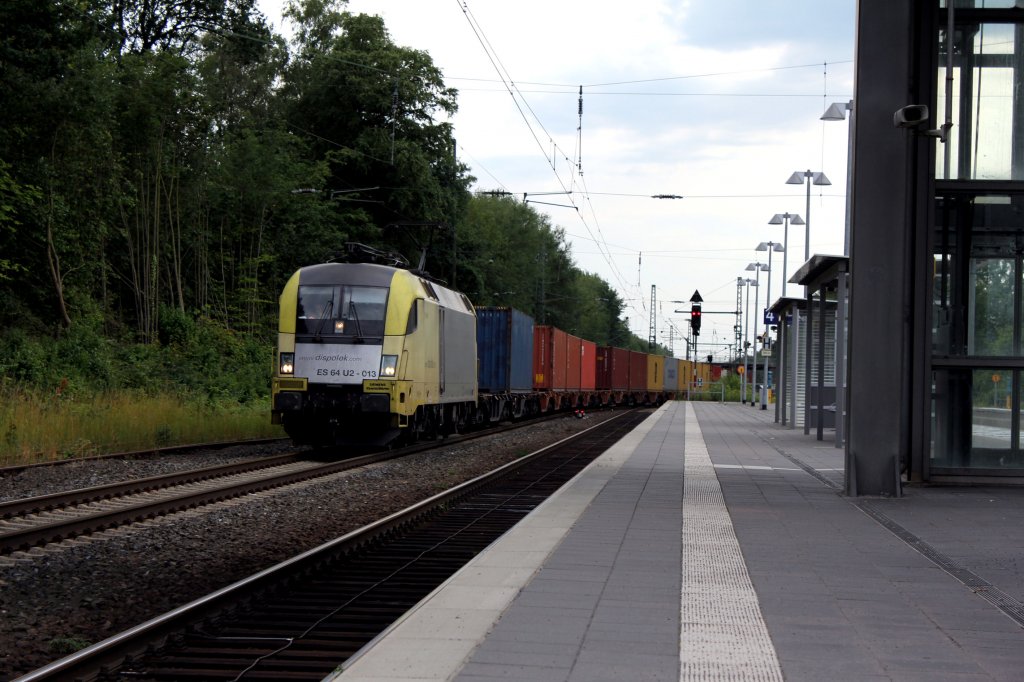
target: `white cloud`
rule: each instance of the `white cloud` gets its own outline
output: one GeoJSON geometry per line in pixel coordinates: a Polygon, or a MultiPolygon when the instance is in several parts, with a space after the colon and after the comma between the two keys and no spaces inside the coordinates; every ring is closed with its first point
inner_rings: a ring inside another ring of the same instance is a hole
{"type": "MultiPolygon", "coordinates": [[[[453,121],[463,161],[471,165],[482,189],[503,186],[514,193],[555,191],[563,185],[590,190],[589,200],[576,196],[580,210],[535,205],[571,236],[578,265],[605,278],[629,299],[632,330],[646,338],[651,284],[657,285],[660,300],[687,300],[695,288],[705,296],[707,309],[729,310],[735,306],[735,281],[747,263],[765,255],[753,251],[758,241],[782,240],[782,229],[766,224],[774,212],[806,213],[804,187],[784,184],[793,170],[825,170],[834,185],[812,195],[811,252],[839,253],[843,244],[847,123],[822,124],[818,119],[829,102],[851,98],[853,42],[853,0],[781,0],[771,3],[659,0],[521,0],[515,4],[465,0],[483,33],[475,35],[462,10],[463,0],[349,0],[349,11],[381,14],[396,43],[427,51],[459,93],[460,110],[453,121]],[[527,126],[482,47],[485,38],[540,120],[527,126]],[[582,128],[582,180],[551,145],[575,161],[578,123],[576,85],[619,84],[585,88],[582,128]],[[562,84],[561,94],[541,94],[533,83],[562,84]],[[684,194],[683,200],[653,200],[655,193],[684,194]],[[599,248],[585,237],[594,234],[610,246],[599,248]],[[799,16],[802,20],[778,21],[779,15],[799,16]],[[769,31],[745,22],[771,23],[769,31]],[[729,5],[728,12],[717,12],[716,3],[729,5]],[[549,168],[554,155],[558,176],[549,168]]],[[[733,317],[708,315],[701,340],[732,340],[733,317]]],[[[790,229],[789,274],[803,261],[804,228],[790,229]]],[[[773,297],[781,289],[781,266],[773,277],[773,297]]],[[[261,0],[265,12],[274,17],[275,0],[261,0]]]]}

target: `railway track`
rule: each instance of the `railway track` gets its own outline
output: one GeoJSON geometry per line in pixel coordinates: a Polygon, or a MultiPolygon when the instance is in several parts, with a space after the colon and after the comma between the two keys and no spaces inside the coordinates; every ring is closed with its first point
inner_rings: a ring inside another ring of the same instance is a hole
{"type": "MultiPolygon", "coordinates": [[[[325,463],[303,459],[300,452],[192,470],[0,503],[0,556],[184,511],[320,477],[437,447],[437,441],[325,463]]],[[[445,439],[444,443],[452,444],[516,428],[523,428],[522,424],[513,424],[445,439]]]]}
{"type": "Polygon", "coordinates": [[[142,680],[321,679],[384,629],[571,478],[649,414],[633,410],[388,517],[18,679],[25,681],[60,679],[137,679],[142,680]]]}
{"type": "Polygon", "coordinates": [[[321,463],[305,461],[296,453],[134,480],[0,503],[0,554],[27,549],[211,503],[325,474],[321,463]]]}
{"type": "Polygon", "coordinates": [[[112,459],[143,459],[149,457],[164,455],[180,455],[207,450],[218,450],[241,446],[254,446],[289,442],[290,438],[284,437],[248,439],[181,445],[122,452],[44,461],[0,467],[0,479],[8,477],[28,469],[46,468],[79,463],[112,459]]]}

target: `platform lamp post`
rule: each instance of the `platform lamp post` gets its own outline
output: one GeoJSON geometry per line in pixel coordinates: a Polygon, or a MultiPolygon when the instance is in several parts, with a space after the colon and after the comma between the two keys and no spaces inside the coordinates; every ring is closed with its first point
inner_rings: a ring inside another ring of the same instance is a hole
{"type": "Polygon", "coordinates": [[[785,252],[783,257],[782,286],[782,296],[786,297],[787,274],[788,250],[788,228],[790,224],[797,225],[801,225],[805,224],[800,215],[787,213],[781,214],[774,214],[772,218],[767,223],[771,225],[784,225],[784,234],[783,251],[785,252]]]}
{"type": "MultiPolygon", "coordinates": [[[[751,383],[754,392],[751,399],[751,405],[755,405],[753,395],[756,395],[757,387],[757,363],[756,352],[757,348],[756,344],[757,334],[758,317],[756,313],[758,306],[758,291],[755,289],[755,298],[754,307],[755,313],[753,319],[753,337],[754,341],[752,347],[753,351],[752,356],[752,374],[751,383]]],[[[747,271],[756,271],[755,282],[755,287],[759,287],[759,277],[761,271],[768,272],[768,265],[758,262],[751,262],[746,268],[747,271]]]]}
{"type": "MultiPolygon", "coordinates": [[[[854,135],[854,99],[846,102],[832,103],[820,118],[825,121],[840,121],[846,119],[846,113],[849,112],[844,232],[844,256],[851,256],[851,228],[852,180],[854,165],[853,139],[854,135]]],[[[845,417],[847,357],[847,349],[848,322],[844,313],[842,320],[837,320],[836,367],[836,426],[837,430],[836,446],[840,447],[846,440],[845,425],[845,417]]],[[[847,294],[841,304],[841,309],[848,311],[847,294]]],[[[840,291],[846,292],[846,286],[839,286],[840,291]]]]}
{"type": "Polygon", "coordinates": [[[810,197],[811,185],[826,186],[832,185],[823,172],[813,172],[807,169],[807,171],[795,171],[786,182],[786,184],[806,184],[806,205],[804,217],[805,223],[805,250],[804,261],[809,260],[810,210],[810,197]]]}
{"type": "MultiPolygon", "coordinates": [[[[736,354],[731,358],[739,364],[739,357],[743,350],[742,346],[743,336],[743,289],[745,285],[745,278],[739,276],[736,278],[737,288],[736,319],[734,327],[734,339],[736,343],[736,354]]],[[[741,401],[745,402],[745,381],[746,377],[744,369],[740,374],[741,401]]]]}
{"type": "Polygon", "coordinates": [[[757,285],[757,281],[749,278],[744,278],[742,281],[746,288],[746,315],[743,321],[744,328],[743,329],[742,359],[744,371],[742,377],[741,403],[745,405],[747,398],[747,387],[751,384],[747,377],[747,373],[746,369],[747,365],[746,355],[747,335],[750,313],[750,288],[757,285]]]}
{"type": "MultiPolygon", "coordinates": [[[[784,247],[782,243],[768,241],[759,243],[755,250],[768,252],[767,282],[766,299],[766,307],[773,305],[770,298],[771,290],[771,264],[773,252],[784,252],[784,247]]],[[[768,357],[762,351],[763,361],[763,376],[761,396],[761,409],[766,410],[767,406],[768,364],[768,357]]],[[[766,322],[765,335],[767,339],[768,334],[767,323],[766,322]]]]}
{"type": "Polygon", "coordinates": [[[850,252],[851,191],[852,185],[853,159],[854,100],[850,100],[846,102],[838,102],[831,104],[820,118],[825,121],[841,121],[846,119],[846,112],[849,112],[847,163],[844,238],[844,255],[848,256],[850,252]]]}

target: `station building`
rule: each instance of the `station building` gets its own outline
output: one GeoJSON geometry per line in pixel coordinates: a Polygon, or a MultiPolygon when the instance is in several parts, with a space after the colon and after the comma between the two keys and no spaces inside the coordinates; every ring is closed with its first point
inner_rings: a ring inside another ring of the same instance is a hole
{"type": "Polygon", "coordinates": [[[904,482],[1024,482],[1024,439],[1021,420],[1024,397],[1024,4],[1018,0],[859,0],[852,130],[853,165],[851,194],[849,367],[846,423],[847,493],[865,495],[899,495],[904,482]]]}

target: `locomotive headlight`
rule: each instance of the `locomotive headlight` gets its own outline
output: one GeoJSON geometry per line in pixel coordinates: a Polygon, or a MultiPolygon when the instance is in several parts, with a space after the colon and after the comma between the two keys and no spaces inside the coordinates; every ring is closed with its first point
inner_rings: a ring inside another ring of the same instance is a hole
{"type": "Polygon", "coordinates": [[[294,353],[290,352],[286,353],[282,352],[279,359],[279,373],[282,375],[292,375],[294,371],[294,353]]]}
{"type": "Polygon", "coordinates": [[[384,378],[394,378],[396,375],[398,360],[398,355],[383,355],[382,357],[379,377],[384,378]]]}

